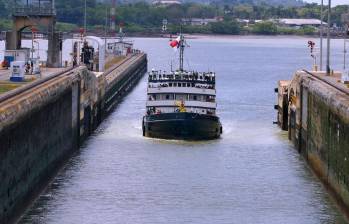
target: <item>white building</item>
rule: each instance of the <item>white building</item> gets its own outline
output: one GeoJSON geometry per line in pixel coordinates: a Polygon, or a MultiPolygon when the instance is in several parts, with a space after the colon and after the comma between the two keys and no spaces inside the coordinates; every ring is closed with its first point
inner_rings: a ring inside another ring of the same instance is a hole
{"type": "Polygon", "coordinates": [[[183,18],[182,21],[184,25],[200,26],[204,26],[210,24],[208,23],[213,23],[223,21],[223,18],[219,17],[214,17],[216,18],[183,18]]]}
{"type": "Polygon", "coordinates": [[[156,5],[165,6],[176,5],[180,5],[182,4],[181,1],[175,0],[156,0],[151,4],[156,5]]]}
{"type": "MultiPolygon", "coordinates": [[[[321,20],[317,19],[280,19],[276,22],[278,22],[278,25],[286,27],[291,27],[298,28],[306,26],[310,26],[317,27],[317,28],[321,26],[321,20]]],[[[323,25],[327,25],[327,23],[323,22],[323,25]]]]}
{"type": "Polygon", "coordinates": [[[133,49],[133,43],[131,42],[117,41],[119,42],[108,43],[107,50],[107,51],[109,54],[113,54],[119,56],[126,56],[131,53],[132,53],[133,49]]]}

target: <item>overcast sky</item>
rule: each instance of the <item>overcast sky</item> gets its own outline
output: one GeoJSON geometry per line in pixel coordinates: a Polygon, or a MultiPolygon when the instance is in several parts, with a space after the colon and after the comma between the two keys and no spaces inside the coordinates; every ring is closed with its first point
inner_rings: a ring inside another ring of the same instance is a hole
{"type": "MultiPolygon", "coordinates": [[[[333,5],[338,5],[349,4],[349,0],[333,0],[331,1],[333,5]]],[[[312,2],[321,3],[321,0],[304,0],[307,2],[312,2]]],[[[324,4],[327,4],[328,0],[324,0],[324,4]]]]}

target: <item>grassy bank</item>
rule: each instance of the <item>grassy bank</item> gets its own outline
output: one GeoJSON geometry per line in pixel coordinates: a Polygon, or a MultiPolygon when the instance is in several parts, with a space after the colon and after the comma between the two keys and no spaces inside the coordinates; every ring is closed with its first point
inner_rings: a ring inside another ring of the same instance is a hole
{"type": "Polygon", "coordinates": [[[21,86],[21,84],[15,84],[7,82],[0,82],[0,94],[2,94],[6,92],[10,91],[17,88],[21,86]]]}

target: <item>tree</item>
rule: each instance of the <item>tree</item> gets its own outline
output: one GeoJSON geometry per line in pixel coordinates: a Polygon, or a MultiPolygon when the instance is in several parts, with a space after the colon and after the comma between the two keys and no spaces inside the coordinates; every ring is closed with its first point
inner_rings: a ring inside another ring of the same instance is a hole
{"type": "Polygon", "coordinates": [[[277,33],[277,27],[274,23],[270,22],[259,22],[261,23],[256,23],[253,27],[252,32],[256,34],[273,35],[277,33]]]}
{"type": "Polygon", "coordinates": [[[222,34],[239,34],[240,32],[240,28],[239,24],[235,21],[227,22],[228,21],[224,21],[222,22],[218,22],[209,24],[211,25],[211,30],[213,33],[222,34]]]}

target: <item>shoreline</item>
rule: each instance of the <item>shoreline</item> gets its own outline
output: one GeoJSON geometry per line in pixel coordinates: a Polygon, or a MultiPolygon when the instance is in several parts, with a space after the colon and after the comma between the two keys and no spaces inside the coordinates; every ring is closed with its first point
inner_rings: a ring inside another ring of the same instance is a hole
{"type": "MultiPolygon", "coordinates": [[[[189,34],[183,33],[185,34],[187,39],[202,39],[206,38],[213,39],[291,39],[289,38],[298,39],[303,39],[307,38],[320,39],[319,35],[257,35],[253,34],[239,35],[214,34],[189,34]]],[[[168,38],[176,36],[178,34],[132,34],[132,33],[127,35],[127,37],[132,38],[168,38]]],[[[331,39],[344,39],[344,37],[342,36],[334,36],[336,37],[331,37],[331,39]]]]}
{"type": "MultiPolygon", "coordinates": [[[[239,34],[235,35],[231,34],[217,34],[209,33],[211,34],[197,33],[184,33],[188,39],[199,39],[208,38],[213,39],[217,38],[224,39],[242,39],[240,38],[247,39],[269,39],[273,38],[282,39],[295,38],[293,39],[312,38],[316,39],[320,38],[319,34],[313,35],[294,35],[288,34],[262,35],[249,33],[247,34],[239,34]]],[[[174,37],[178,34],[160,33],[145,33],[139,32],[141,33],[126,33],[126,38],[167,38],[174,37]]],[[[95,32],[93,31],[86,34],[95,36],[104,37],[104,32],[95,32]]],[[[345,36],[336,35],[332,35],[330,39],[344,39],[345,36]]],[[[69,36],[77,33],[75,32],[62,32],[69,36]]],[[[0,41],[5,41],[5,38],[0,38],[0,41]]],[[[23,39],[28,39],[24,37],[23,39]]],[[[0,33],[2,32],[4,31],[0,31],[0,33]]],[[[323,38],[326,39],[326,37],[323,38]]]]}

